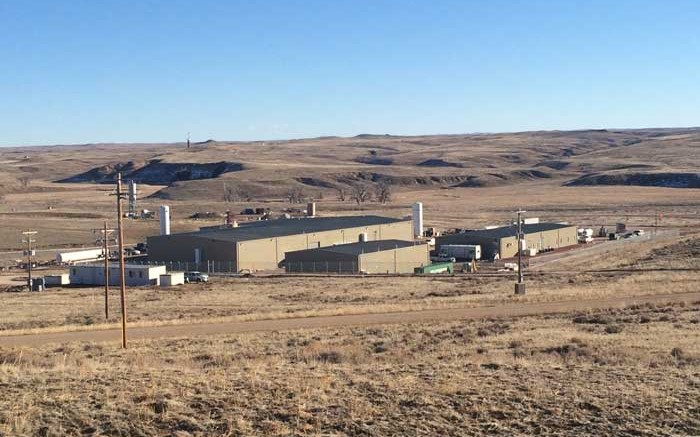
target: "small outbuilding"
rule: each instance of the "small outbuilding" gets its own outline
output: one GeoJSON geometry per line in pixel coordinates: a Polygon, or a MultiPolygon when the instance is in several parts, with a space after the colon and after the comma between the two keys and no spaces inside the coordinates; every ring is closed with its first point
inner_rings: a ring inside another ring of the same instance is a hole
{"type": "Polygon", "coordinates": [[[381,240],[351,243],[313,249],[286,252],[284,264],[286,272],[293,273],[413,273],[415,268],[430,264],[428,244],[417,244],[411,241],[393,240],[381,240]]]}
{"type": "Polygon", "coordinates": [[[44,276],[44,283],[46,287],[57,287],[70,284],[70,280],[68,272],[63,274],[51,275],[44,276]]]}
{"type": "MultiPolygon", "coordinates": [[[[147,265],[127,264],[125,267],[125,282],[127,286],[160,285],[160,276],[167,273],[166,266],[155,266],[147,265]]],[[[73,285],[94,285],[96,286],[105,284],[104,264],[93,264],[77,265],[71,266],[69,271],[70,283],[73,285]]],[[[109,267],[109,285],[120,285],[120,269],[118,263],[111,263],[109,267]]]]}
{"type": "Polygon", "coordinates": [[[160,275],[160,287],[166,287],[185,284],[185,279],[184,272],[168,272],[170,273],[160,275]]]}

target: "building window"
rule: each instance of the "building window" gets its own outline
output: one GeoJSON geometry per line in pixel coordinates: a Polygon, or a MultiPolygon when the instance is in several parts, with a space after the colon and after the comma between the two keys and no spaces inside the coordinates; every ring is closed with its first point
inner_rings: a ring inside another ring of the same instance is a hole
{"type": "Polygon", "coordinates": [[[75,269],[72,269],[72,273],[73,275],[77,275],[77,269],[73,268],[75,269]]]}
{"type": "Polygon", "coordinates": [[[141,271],[139,271],[139,278],[143,278],[143,272],[141,271]]]}
{"type": "Polygon", "coordinates": [[[129,275],[130,278],[133,278],[133,271],[129,271],[128,275],[129,275]]]}

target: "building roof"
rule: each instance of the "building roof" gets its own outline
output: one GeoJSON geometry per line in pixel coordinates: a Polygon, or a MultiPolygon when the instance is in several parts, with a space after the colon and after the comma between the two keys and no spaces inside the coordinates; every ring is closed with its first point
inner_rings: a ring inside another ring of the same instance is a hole
{"type": "MultiPolygon", "coordinates": [[[[125,264],[125,269],[129,269],[136,270],[141,269],[146,270],[152,268],[158,268],[164,266],[164,264],[160,265],[136,264],[125,264]]],[[[97,263],[90,263],[74,264],[69,267],[71,268],[95,268],[104,269],[104,262],[97,263]]],[[[115,268],[119,268],[120,264],[117,262],[110,262],[109,265],[111,269],[115,268]]]]}
{"type": "Polygon", "coordinates": [[[411,241],[393,240],[375,240],[377,241],[360,242],[350,243],[318,248],[287,252],[287,254],[303,252],[308,253],[316,253],[320,254],[327,253],[335,253],[351,255],[360,255],[366,253],[371,253],[408,247],[411,247],[418,244],[411,241]]]}
{"type": "MultiPolygon", "coordinates": [[[[490,229],[468,231],[460,234],[445,235],[445,237],[462,236],[465,238],[473,237],[484,238],[497,239],[517,236],[517,225],[513,225],[490,229]]],[[[571,227],[575,225],[558,223],[537,223],[533,224],[526,224],[522,225],[523,234],[530,234],[571,227]]]]}
{"type": "Polygon", "coordinates": [[[235,228],[227,228],[201,229],[195,232],[172,234],[179,236],[190,236],[225,241],[235,242],[302,234],[328,231],[342,229],[401,222],[405,219],[399,219],[369,215],[367,216],[321,217],[309,218],[297,218],[283,219],[245,223],[235,228]]]}

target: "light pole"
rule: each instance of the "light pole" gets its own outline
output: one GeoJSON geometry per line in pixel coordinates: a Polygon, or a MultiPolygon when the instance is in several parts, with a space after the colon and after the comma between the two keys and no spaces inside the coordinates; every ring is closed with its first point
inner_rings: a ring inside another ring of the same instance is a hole
{"type": "Polygon", "coordinates": [[[517,243],[518,265],[518,277],[517,281],[515,285],[515,295],[524,295],[526,292],[526,287],[524,281],[524,275],[522,261],[523,242],[522,221],[522,214],[527,211],[521,210],[517,210],[517,222],[518,228],[517,243]]]}
{"type": "Polygon", "coordinates": [[[30,292],[32,291],[32,257],[34,253],[32,247],[32,243],[37,241],[32,237],[38,233],[37,231],[25,231],[21,233],[25,238],[21,241],[27,244],[26,254],[27,256],[27,260],[28,280],[27,284],[30,292]]]}

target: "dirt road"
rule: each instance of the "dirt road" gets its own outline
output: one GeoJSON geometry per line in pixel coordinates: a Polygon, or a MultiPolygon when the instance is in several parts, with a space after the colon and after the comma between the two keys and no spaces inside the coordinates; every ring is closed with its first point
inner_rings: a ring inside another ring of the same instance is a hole
{"type": "Polygon", "coordinates": [[[598,257],[607,252],[649,241],[665,241],[672,242],[680,238],[680,233],[678,229],[670,229],[653,233],[649,232],[641,236],[613,241],[606,240],[564,251],[541,255],[530,259],[529,271],[537,271],[550,264],[555,264],[561,261],[570,262],[577,262],[584,266],[586,260],[594,257],[598,257]]]}
{"type": "MultiPolygon", "coordinates": [[[[347,315],[282,319],[276,320],[241,321],[131,328],[128,332],[130,340],[140,340],[166,338],[204,336],[290,330],[375,325],[401,323],[415,323],[492,318],[501,318],[561,313],[627,306],[637,304],[651,303],[690,302],[700,301],[700,292],[693,293],[668,294],[634,297],[616,297],[603,299],[507,305],[485,307],[445,309],[390,313],[347,315]]],[[[36,347],[53,343],[84,342],[120,342],[120,330],[116,329],[66,332],[9,336],[0,336],[0,347],[36,347]]]]}

